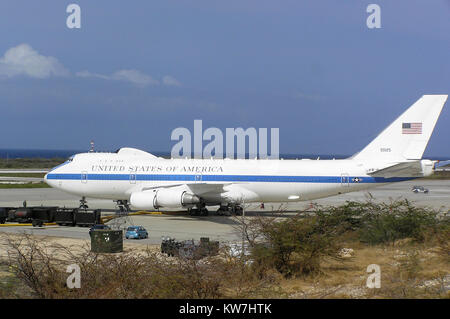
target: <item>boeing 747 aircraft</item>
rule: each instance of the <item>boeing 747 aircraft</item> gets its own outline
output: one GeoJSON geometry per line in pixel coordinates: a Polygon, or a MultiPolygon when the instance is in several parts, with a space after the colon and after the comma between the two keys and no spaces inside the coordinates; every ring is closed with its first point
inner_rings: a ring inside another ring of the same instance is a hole
{"type": "Polygon", "coordinates": [[[436,161],[421,159],[448,95],[424,95],[383,131],[361,151],[350,158],[341,160],[279,160],[219,159],[163,159],[146,152],[131,148],[122,148],[114,153],[83,153],[74,155],[67,161],[51,170],[45,177],[46,182],[51,186],[81,197],[83,206],[86,198],[115,199],[122,209],[129,209],[129,204],[136,209],[156,210],[188,209],[192,215],[208,215],[207,206],[220,206],[218,213],[226,211],[241,212],[243,203],[260,202],[287,202],[311,200],[370,188],[394,182],[398,182],[431,175],[436,161]]]}

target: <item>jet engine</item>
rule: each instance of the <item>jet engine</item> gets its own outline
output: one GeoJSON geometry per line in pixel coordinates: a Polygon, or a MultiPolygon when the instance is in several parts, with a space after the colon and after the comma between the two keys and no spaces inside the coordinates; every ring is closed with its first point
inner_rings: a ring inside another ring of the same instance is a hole
{"type": "Polygon", "coordinates": [[[188,207],[200,203],[200,199],[197,195],[188,193],[187,191],[178,189],[162,188],[157,188],[159,189],[154,189],[137,192],[132,193],[130,197],[130,202],[132,206],[138,209],[147,209],[170,208],[179,208],[188,207]]]}

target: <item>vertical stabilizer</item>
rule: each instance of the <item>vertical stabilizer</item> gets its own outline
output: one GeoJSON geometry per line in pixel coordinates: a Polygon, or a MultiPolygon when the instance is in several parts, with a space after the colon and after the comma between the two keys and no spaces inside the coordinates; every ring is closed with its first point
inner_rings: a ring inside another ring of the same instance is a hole
{"type": "Polygon", "coordinates": [[[411,106],[399,117],[383,131],[369,144],[360,152],[353,156],[353,159],[360,160],[368,160],[377,159],[389,161],[395,161],[414,160],[421,159],[442,109],[447,99],[448,95],[423,95],[420,99],[411,106]]]}

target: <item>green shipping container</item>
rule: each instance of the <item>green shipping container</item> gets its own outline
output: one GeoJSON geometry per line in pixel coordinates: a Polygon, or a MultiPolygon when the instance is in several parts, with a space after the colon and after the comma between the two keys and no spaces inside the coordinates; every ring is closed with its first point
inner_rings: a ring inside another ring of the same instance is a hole
{"type": "Polygon", "coordinates": [[[118,253],[123,251],[123,230],[95,230],[91,232],[91,252],[100,253],[118,253]]]}

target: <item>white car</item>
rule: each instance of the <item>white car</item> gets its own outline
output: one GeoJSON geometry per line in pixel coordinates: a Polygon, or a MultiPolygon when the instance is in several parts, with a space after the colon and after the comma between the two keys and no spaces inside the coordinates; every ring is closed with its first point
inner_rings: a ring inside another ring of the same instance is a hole
{"type": "Polygon", "coordinates": [[[416,193],[428,193],[429,191],[428,189],[422,186],[414,186],[412,189],[413,192],[416,193]]]}

